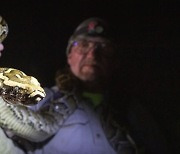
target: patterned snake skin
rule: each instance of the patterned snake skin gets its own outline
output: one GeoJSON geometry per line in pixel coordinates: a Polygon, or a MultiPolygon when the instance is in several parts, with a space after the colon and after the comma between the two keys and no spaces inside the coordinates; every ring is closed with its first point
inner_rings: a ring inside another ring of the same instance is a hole
{"type": "Polygon", "coordinates": [[[8,31],[8,26],[5,20],[0,16],[0,42],[1,42],[7,37],[8,31]]]}
{"type": "MultiPolygon", "coordinates": [[[[13,68],[0,68],[0,127],[11,132],[16,135],[34,142],[39,142],[43,141],[54,134],[61,126],[64,120],[74,111],[75,107],[75,99],[73,94],[69,93],[65,95],[57,100],[51,100],[49,107],[36,112],[27,107],[33,105],[37,103],[45,97],[45,91],[40,85],[36,78],[27,75],[21,71],[13,68]],[[62,109],[64,106],[64,101],[65,99],[69,108],[62,109]],[[69,111],[68,109],[72,109],[69,111]]],[[[0,15],[0,42],[2,42],[6,37],[8,33],[8,28],[7,24],[4,19],[0,15]]],[[[0,151],[4,148],[0,145],[0,151]]]]}

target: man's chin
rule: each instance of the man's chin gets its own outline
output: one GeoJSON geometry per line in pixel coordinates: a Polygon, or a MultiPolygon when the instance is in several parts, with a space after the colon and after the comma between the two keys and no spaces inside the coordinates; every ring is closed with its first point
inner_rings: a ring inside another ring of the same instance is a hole
{"type": "Polygon", "coordinates": [[[91,82],[98,81],[100,78],[100,76],[98,72],[93,72],[95,71],[89,72],[91,71],[87,72],[84,72],[82,73],[80,78],[82,78],[80,79],[84,81],[91,82]]]}
{"type": "Polygon", "coordinates": [[[92,74],[83,74],[83,76],[82,74],[80,78],[84,81],[89,81],[90,82],[96,80],[96,76],[92,74]]]}
{"type": "Polygon", "coordinates": [[[86,80],[87,81],[93,81],[98,79],[101,73],[100,74],[101,70],[100,71],[99,67],[89,65],[85,65],[81,70],[81,76],[84,81],[86,80]]]}

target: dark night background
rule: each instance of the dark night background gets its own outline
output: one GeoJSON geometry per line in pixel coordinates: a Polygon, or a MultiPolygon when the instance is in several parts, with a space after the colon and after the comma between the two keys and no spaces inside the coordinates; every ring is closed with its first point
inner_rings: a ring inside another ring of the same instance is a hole
{"type": "Polygon", "coordinates": [[[112,24],[112,28],[119,45],[119,52],[120,66],[115,81],[119,84],[116,84],[119,91],[126,93],[135,99],[139,99],[146,106],[147,106],[156,118],[169,142],[173,148],[178,148],[179,138],[180,135],[179,94],[180,81],[179,76],[179,53],[180,49],[179,26],[179,10],[178,3],[174,1],[168,2],[164,0],[158,1],[146,1],[120,0],[116,1],[110,0],[77,0],[71,1],[65,0],[57,1],[53,0],[49,1],[31,0],[18,0],[14,1],[10,0],[5,0],[0,2],[0,14],[7,20],[9,27],[9,34],[7,38],[4,42],[5,49],[0,61],[1,67],[13,67],[24,71],[26,74],[35,76],[41,82],[42,86],[50,86],[54,85],[54,76],[57,69],[63,67],[66,62],[65,52],[68,40],[73,31],[80,22],[87,18],[95,16],[104,18],[112,24]]]}

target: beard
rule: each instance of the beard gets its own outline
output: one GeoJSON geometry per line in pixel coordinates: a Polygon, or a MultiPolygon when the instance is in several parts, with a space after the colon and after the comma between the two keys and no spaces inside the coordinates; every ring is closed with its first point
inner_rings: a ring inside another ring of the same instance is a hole
{"type": "Polygon", "coordinates": [[[99,68],[94,66],[95,67],[91,66],[87,66],[85,65],[81,70],[81,74],[79,78],[82,81],[83,85],[82,85],[84,89],[85,89],[92,92],[98,92],[103,91],[108,83],[107,76],[104,71],[99,68]]]}
{"type": "Polygon", "coordinates": [[[91,81],[89,82],[94,81],[96,81],[103,80],[105,76],[105,72],[103,68],[99,65],[96,63],[93,62],[89,63],[91,62],[86,63],[88,62],[84,63],[81,67],[80,72],[80,76],[83,81],[91,81]]]}
{"type": "Polygon", "coordinates": [[[97,80],[98,73],[97,72],[93,66],[83,66],[81,70],[81,76],[82,80],[87,81],[92,81],[97,80]]]}

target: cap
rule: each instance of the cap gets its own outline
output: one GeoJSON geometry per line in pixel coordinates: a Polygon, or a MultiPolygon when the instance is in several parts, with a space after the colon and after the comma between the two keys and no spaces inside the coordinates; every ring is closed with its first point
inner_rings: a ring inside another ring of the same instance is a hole
{"type": "Polygon", "coordinates": [[[92,18],[90,18],[86,20],[81,23],[80,24],[75,30],[71,37],[70,38],[68,42],[68,45],[66,50],[66,54],[68,54],[71,46],[74,41],[75,40],[79,38],[84,39],[82,38],[95,37],[100,37],[107,40],[111,40],[112,36],[111,35],[110,29],[106,21],[100,18],[94,17],[92,18]]]}

